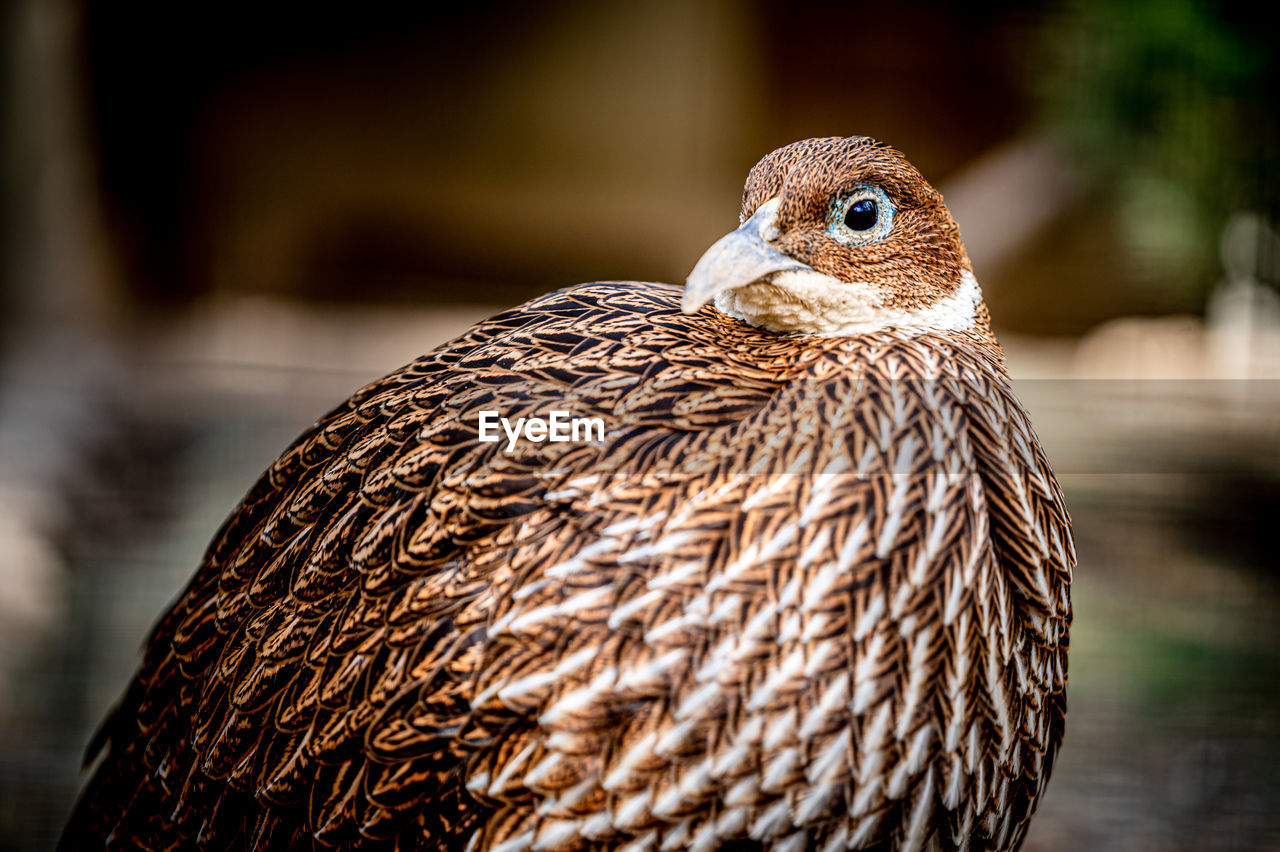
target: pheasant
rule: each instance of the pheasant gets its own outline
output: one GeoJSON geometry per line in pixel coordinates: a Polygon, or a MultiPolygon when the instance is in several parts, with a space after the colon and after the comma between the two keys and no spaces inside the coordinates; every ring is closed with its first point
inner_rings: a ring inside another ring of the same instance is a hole
{"type": "Polygon", "coordinates": [[[739,228],[711,246],[684,287],[640,282],[591,283],[557,291],[497,315],[358,392],[321,419],[268,468],[216,534],[194,578],[151,633],[140,670],[88,749],[99,761],[65,829],[62,848],[460,850],[471,852],[708,852],[712,850],[1012,850],[1020,847],[1063,738],[1073,540],[1062,493],[1010,380],[957,227],[939,195],[894,148],[860,137],[801,140],[765,156],[747,177],[739,228]],[[509,440],[479,440],[483,416],[528,423],[557,411],[601,424],[572,441],[528,429],[509,440]]]}

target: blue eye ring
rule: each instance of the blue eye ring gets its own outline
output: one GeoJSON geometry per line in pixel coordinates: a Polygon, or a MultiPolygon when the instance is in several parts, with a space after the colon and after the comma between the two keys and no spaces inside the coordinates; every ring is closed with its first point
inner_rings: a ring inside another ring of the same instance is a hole
{"type": "Polygon", "coordinates": [[[878,187],[871,185],[859,185],[836,201],[829,212],[827,233],[839,242],[854,245],[864,245],[884,239],[891,231],[895,209],[885,192],[878,187]]]}

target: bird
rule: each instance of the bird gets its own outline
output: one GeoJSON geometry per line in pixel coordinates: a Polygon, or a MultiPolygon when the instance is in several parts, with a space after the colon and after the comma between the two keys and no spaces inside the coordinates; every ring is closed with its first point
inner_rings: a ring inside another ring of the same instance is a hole
{"type": "Polygon", "coordinates": [[[1011,380],[958,229],[941,196],[896,148],[866,137],[825,137],[790,143],[759,160],[746,179],[738,228],[711,245],[681,287],[653,282],[596,282],[558,290],[496,315],[359,391],[317,421],[266,470],[215,534],[193,578],[150,633],[137,674],[88,747],[94,768],[65,827],[60,848],[424,850],[428,852],[651,852],[1019,849],[1044,792],[1064,734],[1074,541],[1062,491],[1011,380]],[[479,440],[483,412],[526,424],[562,411],[601,427],[566,441],[525,428],[509,440],[479,440]]]}

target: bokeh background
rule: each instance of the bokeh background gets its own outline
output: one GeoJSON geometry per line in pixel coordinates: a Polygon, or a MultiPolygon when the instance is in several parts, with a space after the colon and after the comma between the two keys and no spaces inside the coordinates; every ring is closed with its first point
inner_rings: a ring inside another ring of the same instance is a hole
{"type": "Polygon", "coordinates": [[[743,176],[770,149],[808,135],[873,135],[901,148],[944,193],[962,229],[1015,377],[1067,492],[1078,542],[1068,735],[1028,850],[1280,850],[1280,567],[1275,540],[1280,523],[1280,186],[1275,33],[1260,4],[1141,0],[959,5],[766,0],[614,4],[575,0],[455,3],[368,14],[228,0],[215,4],[11,0],[3,5],[3,167],[0,319],[0,850],[49,848],[77,790],[80,749],[131,673],[147,628],[191,572],[215,527],[264,466],[313,419],[350,392],[500,308],[563,285],[609,277],[681,282],[703,249],[735,224],[743,176]]]}

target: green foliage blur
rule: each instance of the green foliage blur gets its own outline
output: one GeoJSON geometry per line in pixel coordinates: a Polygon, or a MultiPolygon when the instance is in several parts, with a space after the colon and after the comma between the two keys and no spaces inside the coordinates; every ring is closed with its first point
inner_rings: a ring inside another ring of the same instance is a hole
{"type": "Polygon", "coordinates": [[[1204,298],[1221,275],[1218,246],[1225,222],[1236,212],[1252,211],[1275,223],[1277,210],[1277,122],[1272,100],[1276,76],[1275,52],[1268,45],[1274,34],[1265,20],[1249,20],[1244,11],[1193,0],[1071,0],[1046,22],[1041,43],[1041,72],[1033,78],[1042,121],[1069,149],[1098,190],[1096,201],[1107,206],[1123,242],[1140,268],[1140,278],[1151,286],[1178,288],[1204,298]]]}

